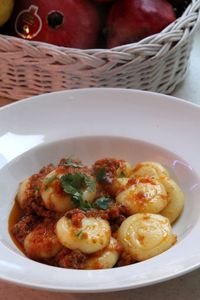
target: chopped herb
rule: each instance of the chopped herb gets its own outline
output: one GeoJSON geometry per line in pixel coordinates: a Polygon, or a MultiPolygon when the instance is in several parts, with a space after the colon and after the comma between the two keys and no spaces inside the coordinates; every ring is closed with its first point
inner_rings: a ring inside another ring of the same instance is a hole
{"type": "Polygon", "coordinates": [[[71,193],[69,193],[71,196],[71,198],[75,207],[79,207],[81,208],[83,204],[81,203],[83,202],[82,195],[84,193],[80,192],[77,192],[79,191],[75,192],[71,191],[71,193]]]}
{"type": "Polygon", "coordinates": [[[96,178],[97,182],[102,183],[107,181],[106,173],[106,169],[105,168],[101,168],[97,170],[96,174],[96,178]]]}
{"type": "Polygon", "coordinates": [[[95,180],[93,180],[89,177],[85,175],[84,180],[86,185],[88,189],[88,192],[94,192],[95,190],[95,180]]]}
{"type": "Polygon", "coordinates": [[[87,187],[90,192],[94,191],[95,187],[95,181],[85,174],[81,173],[82,172],[78,172],[74,174],[68,173],[70,174],[66,174],[61,177],[61,184],[63,188],[63,190],[67,193],[74,194],[72,193],[76,192],[85,187],[87,187]]]}
{"type": "Polygon", "coordinates": [[[78,231],[75,235],[78,237],[78,238],[82,240],[83,238],[83,230],[78,231]]]}
{"type": "Polygon", "coordinates": [[[45,189],[47,190],[50,184],[56,179],[57,179],[57,175],[54,175],[44,178],[43,182],[46,184],[46,188],[45,189]]]}
{"type": "Polygon", "coordinates": [[[84,201],[82,197],[80,200],[80,206],[81,210],[85,211],[89,210],[93,208],[91,204],[87,201],[84,201]]]}
{"type": "Polygon", "coordinates": [[[80,209],[85,210],[91,209],[91,204],[86,201],[83,200],[83,193],[82,189],[85,187],[87,188],[89,192],[93,192],[95,189],[95,181],[85,174],[78,172],[74,174],[67,174],[63,175],[60,179],[62,188],[67,193],[71,195],[72,200],[75,207],[79,207],[80,209]]]}
{"type": "Polygon", "coordinates": [[[51,184],[57,177],[57,175],[54,175],[44,178],[43,182],[46,184],[51,184]]]}
{"type": "Polygon", "coordinates": [[[80,164],[76,163],[71,159],[67,159],[67,160],[64,164],[64,166],[67,166],[77,168],[82,168],[84,167],[80,164]]]}
{"type": "Polygon", "coordinates": [[[92,207],[92,205],[88,202],[84,200],[83,199],[83,193],[82,191],[80,192],[76,192],[73,194],[71,194],[71,196],[74,206],[79,208],[84,211],[90,210],[92,207]]]}
{"type": "Polygon", "coordinates": [[[112,201],[113,203],[113,199],[109,197],[101,197],[99,198],[94,202],[93,207],[97,209],[107,210],[108,209],[110,204],[111,204],[112,201]]]}
{"type": "Polygon", "coordinates": [[[40,190],[39,186],[34,186],[33,189],[37,192],[41,191],[40,190]]]}
{"type": "Polygon", "coordinates": [[[126,176],[124,172],[122,170],[119,175],[119,178],[125,178],[126,176]]]}
{"type": "Polygon", "coordinates": [[[60,180],[61,184],[62,187],[65,192],[71,195],[72,203],[73,201],[74,206],[79,208],[82,210],[86,211],[90,209],[100,209],[105,210],[109,208],[109,206],[113,200],[112,198],[108,197],[101,197],[97,199],[94,203],[95,204],[91,204],[88,202],[83,200],[83,193],[82,189],[86,187],[87,188],[89,192],[93,192],[95,189],[95,181],[85,174],[78,172],[74,174],[66,174],[62,176],[61,176],[60,180]]]}

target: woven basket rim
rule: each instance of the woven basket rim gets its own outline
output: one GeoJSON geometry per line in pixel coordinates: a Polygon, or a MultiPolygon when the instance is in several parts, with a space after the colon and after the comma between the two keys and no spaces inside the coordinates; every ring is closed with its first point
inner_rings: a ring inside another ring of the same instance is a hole
{"type": "MultiPolygon", "coordinates": [[[[123,45],[108,49],[106,48],[84,49],[64,47],[65,46],[58,46],[53,44],[37,41],[24,40],[20,38],[12,36],[6,35],[1,35],[0,33],[0,38],[4,38],[10,41],[15,42],[20,45],[27,45],[27,44],[31,46],[58,52],[61,52],[79,54],[92,55],[100,53],[109,54],[116,53],[120,53],[128,51],[129,52],[132,48],[136,52],[141,50],[141,46],[158,44],[162,39],[164,44],[166,38],[166,41],[170,34],[175,33],[183,34],[183,30],[186,26],[185,21],[188,17],[192,16],[192,20],[188,20],[194,23],[191,29],[191,33],[197,29],[200,24],[200,0],[192,0],[183,14],[173,22],[166,27],[160,32],[145,38],[139,41],[140,42],[131,43],[123,45]]],[[[177,45],[174,43],[173,48],[177,45]]]]}

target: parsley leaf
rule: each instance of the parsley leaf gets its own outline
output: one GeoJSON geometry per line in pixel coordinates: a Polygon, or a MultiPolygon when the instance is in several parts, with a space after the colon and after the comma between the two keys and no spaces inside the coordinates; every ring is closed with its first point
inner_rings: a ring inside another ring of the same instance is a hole
{"type": "Polygon", "coordinates": [[[89,192],[93,192],[95,189],[95,181],[85,174],[78,172],[74,174],[66,174],[62,176],[61,176],[60,180],[61,184],[62,187],[65,192],[71,195],[71,198],[75,207],[78,207],[83,210],[87,210],[91,208],[91,204],[86,201],[83,200],[83,193],[82,189],[86,187],[87,188],[89,192]]]}
{"type": "Polygon", "coordinates": [[[93,208],[91,204],[87,201],[84,201],[81,197],[80,202],[80,206],[81,210],[85,211],[89,210],[93,208]]]}
{"type": "Polygon", "coordinates": [[[81,230],[77,232],[76,235],[81,241],[83,238],[83,230],[81,230]]]}
{"type": "Polygon", "coordinates": [[[119,175],[119,178],[125,178],[126,176],[124,172],[122,170],[119,175]]]}
{"type": "Polygon", "coordinates": [[[47,190],[51,184],[56,178],[57,180],[57,175],[54,175],[50,176],[48,178],[48,176],[43,179],[43,183],[44,182],[46,186],[45,185],[45,190],[47,190]]]}
{"type": "Polygon", "coordinates": [[[84,181],[88,189],[88,192],[93,192],[95,189],[95,181],[93,180],[89,177],[85,175],[84,177],[84,181]]]}
{"type": "Polygon", "coordinates": [[[109,207],[109,206],[113,200],[112,198],[103,196],[103,197],[98,198],[95,202],[94,201],[93,207],[97,209],[107,210],[109,207]]]}
{"type": "Polygon", "coordinates": [[[60,179],[61,185],[62,187],[65,192],[71,195],[72,203],[73,201],[74,206],[79,208],[82,210],[86,211],[90,209],[100,209],[104,210],[108,209],[110,205],[113,200],[112,198],[104,196],[99,198],[92,204],[91,204],[83,199],[83,188],[87,188],[89,192],[93,192],[95,189],[95,181],[85,174],[81,173],[82,172],[78,172],[74,174],[69,173],[69,174],[62,175],[60,179]]]}
{"type": "Polygon", "coordinates": [[[38,186],[33,186],[34,191],[39,192],[40,191],[40,187],[38,186]]]}
{"type": "Polygon", "coordinates": [[[76,163],[71,159],[70,158],[68,159],[67,160],[64,164],[64,166],[68,166],[76,168],[82,168],[84,167],[80,164],[76,163]]]}
{"type": "Polygon", "coordinates": [[[96,178],[97,182],[102,183],[107,182],[106,173],[106,169],[105,168],[101,168],[97,170],[96,174],[96,178]]]}
{"type": "Polygon", "coordinates": [[[50,185],[57,177],[57,175],[54,175],[50,176],[48,178],[48,176],[43,179],[43,182],[48,185],[50,185]]]}

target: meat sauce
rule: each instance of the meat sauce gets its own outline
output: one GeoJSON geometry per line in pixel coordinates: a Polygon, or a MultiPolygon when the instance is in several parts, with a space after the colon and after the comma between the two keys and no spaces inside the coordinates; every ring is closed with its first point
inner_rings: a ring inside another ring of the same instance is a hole
{"type": "MultiPolygon", "coordinates": [[[[10,214],[8,226],[10,235],[12,240],[18,249],[23,253],[27,255],[23,245],[24,240],[27,235],[40,223],[43,219],[39,216],[28,214],[24,214],[24,211],[20,207],[16,199],[10,214]]],[[[67,217],[71,218],[73,225],[79,228],[82,220],[84,216],[91,216],[96,218],[99,217],[109,221],[111,225],[113,236],[115,232],[126,217],[125,216],[127,213],[126,209],[121,205],[117,206],[115,205],[107,210],[96,210],[84,212],[78,209],[73,209],[66,213],[67,217]]],[[[46,259],[36,260],[46,264],[60,267],[65,268],[84,269],[84,263],[88,257],[88,256],[81,252],[77,250],[72,250],[64,248],[53,258],[46,259]]],[[[122,254],[116,266],[121,266],[133,263],[133,261],[128,254],[122,254]]],[[[48,222],[55,222],[55,218],[47,218],[48,222]]],[[[98,263],[94,269],[99,269],[98,263]]],[[[117,250],[121,253],[121,247],[117,250]]]]}

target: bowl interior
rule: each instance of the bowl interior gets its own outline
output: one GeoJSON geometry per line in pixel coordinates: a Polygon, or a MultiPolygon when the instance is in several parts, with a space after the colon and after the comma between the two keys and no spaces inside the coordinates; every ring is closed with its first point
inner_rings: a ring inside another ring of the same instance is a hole
{"type": "Polygon", "coordinates": [[[120,159],[125,159],[133,165],[141,161],[145,161],[149,160],[158,162],[168,169],[171,176],[181,187],[185,195],[185,207],[181,216],[173,226],[173,231],[177,234],[179,243],[186,237],[195,225],[200,214],[200,203],[199,199],[200,185],[200,179],[190,165],[180,157],[169,151],[156,145],[142,141],[129,138],[109,136],[87,136],[85,137],[79,137],[62,140],[36,147],[28,151],[16,158],[0,170],[0,176],[5,180],[0,182],[0,188],[3,201],[0,203],[0,212],[2,221],[1,226],[0,238],[4,245],[16,253],[22,255],[12,241],[8,232],[8,219],[19,183],[27,177],[39,171],[40,168],[50,163],[57,164],[61,158],[68,157],[81,159],[84,164],[89,165],[93,163],[98,159],[108,157],[112,157],[120,159]]]}

